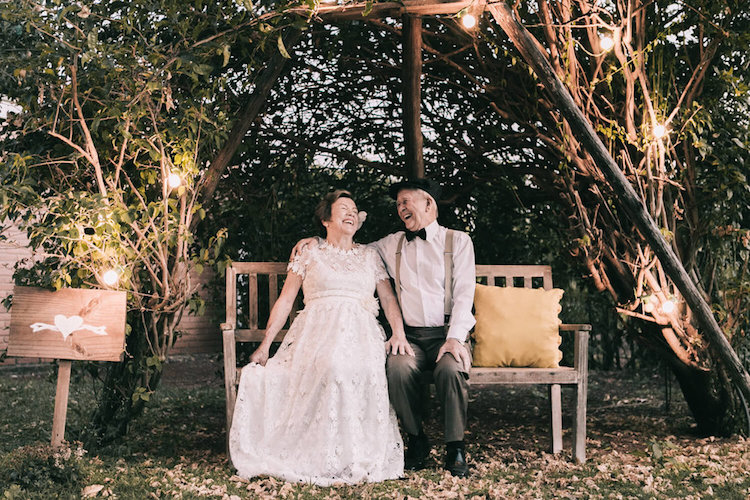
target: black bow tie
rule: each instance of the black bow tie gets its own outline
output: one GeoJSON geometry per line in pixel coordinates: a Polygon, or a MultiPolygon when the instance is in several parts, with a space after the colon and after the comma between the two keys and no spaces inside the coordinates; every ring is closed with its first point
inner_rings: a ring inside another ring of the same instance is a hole
{"type": "Polygon", "coordinates": [[[406,231],[405,235],[407,240],[408,241],[412,241],[417,237],[419,237],[426,241],[426,232],[425,228],[423,228],[415,232],[410,231],[406,231]]]}

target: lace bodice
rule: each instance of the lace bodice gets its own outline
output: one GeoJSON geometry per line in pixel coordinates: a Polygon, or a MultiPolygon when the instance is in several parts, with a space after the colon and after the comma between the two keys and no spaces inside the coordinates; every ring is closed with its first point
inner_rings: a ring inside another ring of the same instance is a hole
{"type": "Polygon", "coordinates": [[[327,297],[359,299],[370,312],[377,314],[378,303],[373,296],[378,281],[389,278],[380,257],[375,249],[357,244],[350,250],[342,250],[324,241],[318,244],[309,245],[289,263],[288,270],[303,277],[303,291],[305,304],[327,297]]]}

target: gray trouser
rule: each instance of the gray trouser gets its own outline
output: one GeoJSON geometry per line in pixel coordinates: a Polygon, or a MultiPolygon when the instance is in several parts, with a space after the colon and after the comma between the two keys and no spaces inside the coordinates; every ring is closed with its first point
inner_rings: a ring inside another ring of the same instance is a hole
{"type": "Polygon", "coordinates": [[[406,432],[410,434],[418,434],[422,428],[422,421],[426,407],[422,372],[432,370],[437,396],[443,408],[444,418],[445,442],[462,441],[465,433],[468,399],[468,382],[469,374],[451,354],[444,355],[439,362],[435,363],[439,349],[446,341],[445,327],[428,327],[420,328],[406,327],[406,336],[416,356],[389,354],[386,365],[390,400],[406,432]]]}

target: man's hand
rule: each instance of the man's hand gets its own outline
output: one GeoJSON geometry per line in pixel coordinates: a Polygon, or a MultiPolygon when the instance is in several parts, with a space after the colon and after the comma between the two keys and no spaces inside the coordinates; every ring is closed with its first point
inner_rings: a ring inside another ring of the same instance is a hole
{"type": "Polygon", "coordinates": [[[411,346],[405,337],[401,336],[397,336],[393,335],[385,344],[386,354],[392,354],[396,355],[400,354],[412,356],[416,356],[411,346]]]}
{"type": "Polygon", "coordinates": [[[259,364],[265,366],[269,358],[269,350],[262,346],[257,349],[253,353],[250,357],[250,362],[259,364]]]}
{"type": "Polygon", "coordinates": [[[317,242],[317,237],[309,237],[311,238],[306,238],[299,240],[297,244],[293,248],[289,260],[291,261],[309,244],[313,244],[317,242]]]}
{"type": "Polygon", "coordinates": [[[471,360],[467,350],[463,343],[454,338],[448,338],[439,351],[437,356],[436,363],[447,353],[449,353],[463,366],[464,370],[468,372],[471,366],[471,360]]]}

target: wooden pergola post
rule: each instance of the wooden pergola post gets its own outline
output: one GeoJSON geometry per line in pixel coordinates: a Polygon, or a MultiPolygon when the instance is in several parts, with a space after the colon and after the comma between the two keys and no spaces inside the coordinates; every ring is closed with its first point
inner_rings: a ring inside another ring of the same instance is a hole
{"type": "Polygon", "coordinates": [[[616,200],[628,215],[654,251],[669,277],[679,289],[719,357],[723,362],[730,376],[746,399],[750,402],[750,377],[722,331],[709,306],[669,244],[665,239],[635,190],[610,155],[607,149],[577,105],[563,83],[555,73],[539,43],[514,16],[510,7],[503,0],[487,5],[493,16],[558,104],[561,113],[569,123],[578,140],[592,157],[617,195],[616,200]]]}
{"type": "Polygon", "coordinates": [[[403,16],[403,99],[402,103],[403,115],[403,124],[406,164],[410,178],[425,178],[423,154],[423,138],[421,130],[421,103],[422,47],[422,20],[418,15],[407,14],[403,16]]]}

